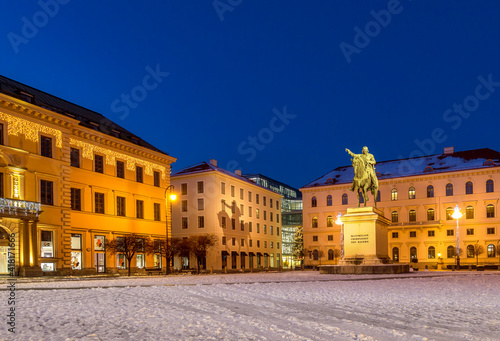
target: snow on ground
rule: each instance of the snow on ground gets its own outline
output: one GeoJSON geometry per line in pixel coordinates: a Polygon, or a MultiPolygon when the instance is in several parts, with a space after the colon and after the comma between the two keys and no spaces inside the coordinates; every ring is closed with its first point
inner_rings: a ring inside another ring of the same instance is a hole
{"type": "MultiPolygon", "coordinates": [[[[0,340],[418,340],[500,340],[500,272],[449,272],[445,273],[431,272],[415,274],[384,276],[362,276],[320,275],[314,272],[290,272],[282,273],[191,276],[172,276],[168,277],[20,283],[16,284],[16,338],[9,333],[5,322],[0,323],[0,340]]],[[[4,295],[0,316],[7,315],[7,291],[3,290],[0,295],[4,295]]],[[[7,286],[1,283],[0,290],[7,286]]]]}

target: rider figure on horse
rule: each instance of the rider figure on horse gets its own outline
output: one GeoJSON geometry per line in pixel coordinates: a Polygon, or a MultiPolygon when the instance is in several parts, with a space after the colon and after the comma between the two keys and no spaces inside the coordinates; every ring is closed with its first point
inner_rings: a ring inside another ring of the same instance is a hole
{"type": "MultiPolygon", "coordinates": [[[[372,181],[372,186],[378,188],[378,180],[375,171],[375,166],[376,162],[374,157],[369,151],[367,146],[362,147],[362,154],[356,154],[352,153],[349,149],[346,148],[346,152],[348,152],[351,157],[360,157],[363,161],[365,165],[365,170],[369,175],[372,181]]],[[[353,184],[349,189],[354,192],[354,181],[353,179],[353,184]]]]}

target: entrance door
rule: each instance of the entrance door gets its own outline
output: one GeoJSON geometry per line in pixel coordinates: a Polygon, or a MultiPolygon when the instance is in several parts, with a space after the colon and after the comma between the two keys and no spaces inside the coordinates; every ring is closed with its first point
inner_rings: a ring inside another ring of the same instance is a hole
{"type": "Polygon", "coordinates": [[[0,246],[0,274],[3,274],[8,273],[8,246],[0,246]]]}
{"type": "Polygon", "coordinates": [[[95,266],[98,273],[105,273],[105,253],[97,253],[96,251],[95,256],[95,266]]]}

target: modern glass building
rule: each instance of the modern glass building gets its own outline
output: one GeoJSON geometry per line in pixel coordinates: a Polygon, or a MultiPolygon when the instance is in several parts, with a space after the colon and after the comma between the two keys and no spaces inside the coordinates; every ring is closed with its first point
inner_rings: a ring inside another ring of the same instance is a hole
{"type": "Polygon", "coordinates": [[[296,266],[300,266],[300,260],[293,260],[293,249],[297,228],[302,227],[302,210],[303,206],[302,201],[302,194],[299,190],[280,182],[260,174],[249,174],[244,176],[260,185],[284,196],[281,203],[282,225],[282,246],[283,268],[293,268],[296,266]]]}

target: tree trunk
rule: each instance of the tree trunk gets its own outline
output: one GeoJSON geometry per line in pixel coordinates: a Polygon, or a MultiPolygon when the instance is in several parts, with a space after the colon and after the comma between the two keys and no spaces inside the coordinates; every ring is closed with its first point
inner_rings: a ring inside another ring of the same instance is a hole
{"type": "Polygon", "coordinates": [[[166,256],[166,275],[169,275],[170,271],[170,257],[166,256]]]}
{"type": "Polygon", "coordinates": [[[128,269],[128,277],[132,276],[131,275],[131,259],[128,259],[127,257],[128,269]]]}
{"type": "Polygon", "coordinates": [[[197,273],[200,274],[200,264],[201,260],[200,257],[197,257],[198,269],[197,273]]]}

